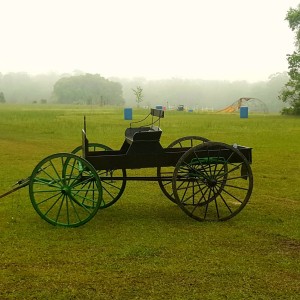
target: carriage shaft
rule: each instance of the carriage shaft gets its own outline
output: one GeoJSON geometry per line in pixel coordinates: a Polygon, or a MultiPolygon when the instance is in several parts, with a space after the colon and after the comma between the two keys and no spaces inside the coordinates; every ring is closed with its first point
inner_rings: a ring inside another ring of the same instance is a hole
{"type": "Polygon", "coordinates": [[[27,186],[28,186],[29,182],[29,179],[25,179],[27,180],[21,180],[16,183],[19,185],[14,188],[8,191],[1,195],[0,194],[0,199],[5,197],[12,193],[17,191],[18,190],[27,186]]]}

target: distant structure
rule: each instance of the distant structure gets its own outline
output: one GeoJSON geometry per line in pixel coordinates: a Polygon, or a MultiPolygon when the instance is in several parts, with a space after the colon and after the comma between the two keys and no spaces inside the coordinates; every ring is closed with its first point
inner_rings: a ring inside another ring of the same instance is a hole
{"type": "Polygon", "coordinates": [[[255,98],[244,97],[239,99],[230,105],[219,111],[220,112],[224,112],[231,113],[237,111],[241,106],[245,106],[249,107],[253,111],[268,113],[268,109],[265,103],[262,101],[256,98],[255,98]]]}
{"type": "Polygon", "coordinates": [[[178,111],[184,111],[184,105],[178,105],[177,110],[178,111]]]}

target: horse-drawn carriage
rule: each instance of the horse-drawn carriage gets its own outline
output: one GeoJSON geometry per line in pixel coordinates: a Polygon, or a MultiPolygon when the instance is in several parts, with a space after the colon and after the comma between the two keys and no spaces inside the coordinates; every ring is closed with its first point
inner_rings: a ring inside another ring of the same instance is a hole
{"type": "Polygon", "coordinates": [[[251,148],[237,145],[232,146],[221,142],[214,142],[199,136],[187,136],[177,139],[164,149],[160,143],[161,134],[160,121],[164,116],[164,110],[152,109],[145,119],[138,122],[132,122],[125,132],[125,139],[119,150],[114,150],[103,144],[88,142],[85,118],[82,133],[82,144],[70,153],[57,153],[44,158],[33,170],[31,176],[24,180],[20,180],[15,188],[0,196],[0,198],[28,185],[30,198],[34,208],[41,217],[51,224],[72,227],[83,225],[94,217],[98,210],[104,209],[116,203],[125,190],[126,182],[131,180],[148,181],[157,181],[164,195],[175,203],[189,216],[199,221],[223,221],[231,218],[242,210],[251,196],[253,185],[253,177],[251,169],[252,155],[251,148]],[[129,169],[156,168],[156,176],[127,176],[129,169]],[[138,126],[146,122],[151,117],[151,124],[138,126]]]}

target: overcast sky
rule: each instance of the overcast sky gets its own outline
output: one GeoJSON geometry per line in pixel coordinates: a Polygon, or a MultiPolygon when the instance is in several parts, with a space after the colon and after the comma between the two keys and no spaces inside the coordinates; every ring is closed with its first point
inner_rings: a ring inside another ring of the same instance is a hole
{"type": "Polygon", "coordinates": [[[105,77],[145,77],[149,79],[178,78],[195,78],[202,79],[259,81],[268,79],[269,75],[287,70],[286,54],[294,52],[294,33],[288,28],[288,22],[284,20],[289,7],[296,8],[300,0],[205,0],[0,0],[0,73],[12,72],[45,73],[52,71],[62,73],[77,70],[92,73],[98,73],[105,77]]]}

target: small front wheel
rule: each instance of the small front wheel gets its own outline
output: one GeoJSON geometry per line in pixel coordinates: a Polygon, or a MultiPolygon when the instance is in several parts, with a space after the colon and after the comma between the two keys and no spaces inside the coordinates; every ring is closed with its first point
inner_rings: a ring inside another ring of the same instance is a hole
{"type": "Polygon", "coordinates": [[[34,169],[30,178],[29,187],[29,191],[31,202],[34,208],[41,217],[52,225],[58,225],[68,227],[76,227],[84,224],[93,218],[100,206],[102,201],[102,189],[99,177],[93,166],[86,160],[76,155],[69,153],[57,153],[44,158],[34,169]]]}

